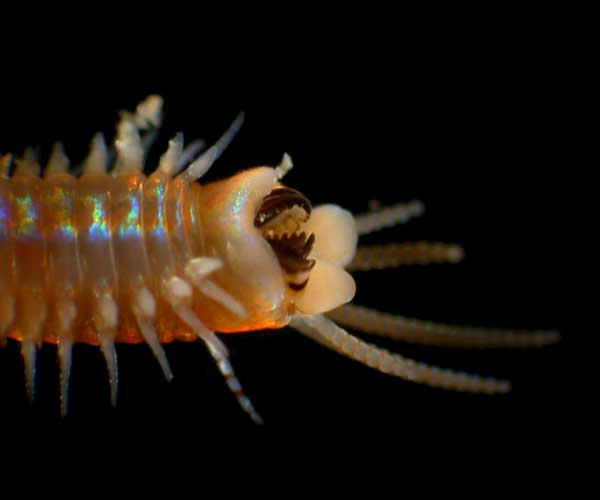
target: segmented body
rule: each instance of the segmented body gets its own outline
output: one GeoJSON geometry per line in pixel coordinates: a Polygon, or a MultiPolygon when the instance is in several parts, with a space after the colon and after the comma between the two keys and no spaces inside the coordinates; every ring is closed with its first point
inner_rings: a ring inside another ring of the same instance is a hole
{"type": "Polygon", "coordinates": [[[1,293],[3,319],[13,316],[15,320],[6,333],[8,337],[55,343],[68,338],[76,342],[99,345],[97,326],[102,321],[100,307],[110,308],[106,301],[114,302],[120,319],[113,334],[115,342],[138,343],[144,341],[135,320],[135,303],[137,295],[149,292],[161,313],[155,316],[154,326],[161,343],[176,340],[194,340],[198,337],[171,311],[161,293],[159,276],[184,273],[185,264],[193,257],[203,255],[201,232],[197,215],[199,184],[157,176],[147,178],[140,171],[117,176],[101,173],[87,174],[78,179],[68,174],[56,174],[42,180],[30,174],[21,174],[0,182],[0,203],[3,212],[0,244],[2,283],[7,284],[1,293]],[[71,326],[65,329],[65,310],[75,313],[71,326]]]}
{"type": "Polygon", "coordinates": [[[79,178],[69,172],[67,159],[60,146],[55,148],[41,178],[39,165],[29,150],[16,163],[13,174],[9,177],[10,155],[0,159],[0,342],[10,338],[20,341],[25,364],[28,395],[33,399],[35,384],[36,352],[42,342],[57,343],[61,367],[62,409],[66,413],[72,346],[78,342],[100,345],[109,371],[112,403],[116,404],[118,375],[115,343],[147,342],[157,358],[167,379],[172,379],[172,372],[161,344],[175,340],[203,340],[239,401],[254,420],[261,420],[243,394],[227,358],[227,350],[210,329],[231,316],[246,316],[244,307],[217,283],[205,277],[222,266],[218,245],[210,246],[211,257],[207,257],[199,205],[212,199],[201,195],[202,187],[193,181],[206,170],[229,141],[241,123],[239,118],[223,138],[179,176],[174,176],[186,161],[180,134],[173,140],[155,172],[147,178],[143,172],[143,147],[138,131],[147,125],[144,121],[155,119],[160,100],[153,96],[143,103],[136,116],[124,115],[119,125],[119,135],[116,142],[117,156],[113,169],[108,173],[108,152],[101,135],[95,137],[79,178]],[[195,285],[202,293],[193,293],[195,285]]]}
{"type": "Polygon", "coordinates": [[[215,144],[190,163],[204,145],[196,140],[184,149],[181,133],[171,141],[156,170],[147,177],[143,171],[144,157],[153,136],[145,131],[159,126],[161,99],[153,95],[141,103],[135,114],[124,113],[119,122],[112,169],[102,135],[96,135],[79,177],[72,175],[61,147],[56,146],[41,176],[38,161],[28,150],[9,175],[11,156],[0,157],[0,341],[11,338],[21,342],[29,396],[33,398],[37,349],[42,342],[55,343],[60,361],[62,412],[66,413],[72,348],[76,342],[99,345],[108,366],[112,403],[116,405],[118,372],[115,343],[148,343],[168,380],[173,376],[161,344],[177,340],[203,340],[239,404],[257,424],[262,421],[243,391],[228,360],[227,349],[213,332],[236,332],[290,326],[332,350],[382,372],[415,382],[447,389],[477,393],[506,393],[510,382],[425,365],[365,342],[339,327],[333,320],[363,332],[425,345],[489,348],[494,347],[536,347],[554,343],[559,337],[556,331],[525,332],[436,324],[345,304],[353,298],[356,284],[348,272],[437,263],[458,263],[464,254],[460,246],[425,242],[357,247],[358,237],[423,215],[421,202],[394,205],[355,216],[332,204],[313,209],[302,193],[278,183],[292,165],[287,154],[277,168],[259,167],[245,171],[225,180],[203,185],[194,182],[205,173],[235,135],[242,122],[242,114],[215,144]]]}

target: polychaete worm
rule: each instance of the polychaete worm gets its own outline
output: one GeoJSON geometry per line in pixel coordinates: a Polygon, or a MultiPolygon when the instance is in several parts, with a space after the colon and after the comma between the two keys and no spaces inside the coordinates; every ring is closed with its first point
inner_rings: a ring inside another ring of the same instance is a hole
{"type": "Polygon", "coordinates": [[[204,184],[198,182],[226,148],[244,121],[241,113],[223,135],[208,149],[200,139],[185,145],[181,132],[171,139],[154,172],[144,175],[144,160],[161,124],[162,98],[153,94],[140,103],[134,112],[122,112],[113,147],[109,148],[100,132],[94,136],[88,156],[73,170],[60,144],[56,144],[43,169],[32,148],[19,157],[7,154],[0,158],[0,342],[9,338],[20,342],[28,396],[34,398],[37,352],[42,342],[56,344],[60,367],[61,411],[66,414],[73,345],[80,342],[99,346],[108,367],[111,403],[116,405],[118,380],[116,343],[147,343],[169,381],[173,376],[162,343],[202,340],[213,357],[228,386],[245,412],[258,424],[263,421],[237,380],[220,334],[291,327],[328,348],[379,371],[410,381],[444,389],[491,394],[509,392],[510,382],[426,365],[359,339],[338,325],[362,332],[419,344],[485,348],[537,347],[558,341],[557,331],[517,331],[447,325],[412,319],[351,304],[356,288],[352,273],[402,266],[459,262],[464,252],[458,245],[424,242],[358,246],[358,237],[422,216],[423,204],[417,201],[377,208],[356,216],[334,204],[313,207],[307,196],[281,182],[293,163],[286,153],[278,166],[249,168],[226,179],[204,184]]]}

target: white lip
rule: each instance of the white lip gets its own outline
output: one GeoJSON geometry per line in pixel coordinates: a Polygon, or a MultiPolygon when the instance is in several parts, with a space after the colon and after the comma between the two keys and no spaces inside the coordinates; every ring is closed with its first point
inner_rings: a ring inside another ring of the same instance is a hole
{"type": "Polygon", "coordinates": [[[315,242],[310,257],[316,260],[315,266],[312,270],[307,284],[301,295],[295,301],[296,308],[306,314],[318,314],[326,312],[352,300],[356,291],[356,287],[353,277],[342,268],[351,262],[355,254],[358,237],[354,219],[350,213],[338,206],[329,204],[320,206],[313,209],[310,219],[302,226],[302,231],[315,234],[315,242]]]}
{"type": "Polygon", "coordinates": [[[323,260],[317,260],[315,266],[311,271],[309,280],[301,296],[295,300],[296,309],[306,314],[319,314],[333,309],[352,300],[356,291],[356,286],[354,280],[350,274],[343,269],[336,265],[323,260]]]}
{"type": "Polygon", "coordinates": [[[316,238],[311,257],[315,257],[321,260],[325,260],[340,267],[346,267],[354,257],[358,240],[358,236],[354,218],[351,213],[336,205],[326,204],[314,208],[309,219],[302,228],[307,234],[314,233],[316,238]]]}

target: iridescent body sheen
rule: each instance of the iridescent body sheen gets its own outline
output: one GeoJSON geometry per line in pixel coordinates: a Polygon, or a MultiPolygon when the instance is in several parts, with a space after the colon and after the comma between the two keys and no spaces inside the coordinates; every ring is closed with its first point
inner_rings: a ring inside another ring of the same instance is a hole
{"type": "Polygon", "coordinates": [[[281,269],[276,259],[261,259],[262,255],[272,253],[269,245],[254,226],[254,217],[262,200],[271,190],[277,181],[276,173],[273,169],[264,167],[250,170],[224,181],[215,182],[205,186],[200,192],[201,211],[206,242],[206,256],[220,256],[225,265],[211,276],[214,281],[241,299],[242,303],[253,304],[248,309],[248,317],[241,318],[219,306],[218,312],[209,320],[212,328],[218,331],[231,332],[281,327],[288,323],[291,313],[281,269]],[[226,226],[228,237],[224,239],[218,236],[226,226]],[[239,252],[238,248],[244,248],[243,252],[239,252]],[[238,283],[243,285],[231,288],[238,283]]]}
{"type": "MultiPolygon", "coordinates": [[[[226,286],[228,281],[248,282],[236,294],[256,298],[257,310],[251,317],[235,321],[235,315],[209,298],[199,296],[194,299],[193,309],[207,327],[221,331],[240,331],[235,323],[245,322],[241,329],[281,324],[279,320],[268,320],[268,324],[258,324],[265,310],[274,313],[284,298],[283,285],[275,287],[275,292],[269,292],[268,280],[277,270],[273,269],[243,277],[250,266],[238,265],[239,255],[228,255],[228,251],[239,237],[252,253],[252,245],[260,246],[262,251],[271,251],[257,231],[254,240],[246,233],[252,220],[234,209],[229,232],[231,236],[223,245],[215,241],[214,234],[222,231],[217,215],[229,209],[227,205],[247,203],[248,190],[237,190],[233,185],[230,192],[217,188],[219,200],[207,210],[203,210],[201,203],[215,202],[210,185],[205,194],[201,185],[187,185],[178,179],[163,180],[145,177],[140,172],[116,177],[106,174],[89,174],[77,179],[63,174],[42,180],[13,178],[6,186],[11,189],[0,194],[0,206],[8,214],[9,206],[14,216],[10,218],[14,252],[10,260],[14,259],[20,282],[31,284],[44,303],[49,303],[56,290],[68,290],[75,300],[79,316],[79,326],[74,328],[73,337],[76,342],[98,344],[97,336],[90,326],[95,296],[106,293],[117,296],[119,309],[125,315],[130,308],[128,291],[143,285],[160,298],[160,281],[155,275],[183,272],[186,262],[193,257],[202,256],[202,221],[209,229],[208,236],[214,242],[207,249],[207,255],[223,257],[225,267],[214,273],[214,280],[226,286]],[[233,268],[239,270],[232,279],[228,277],[233,268]]],[[[198,337],[163,304],[158,304],[162,312],[158,330],[161,343],[177,340],[194,340],[198,337]]],[[[121,322],[115,342],[138,343],[144,341],[136,326],[121,322]]],[[[54,330],[45,328],[40,332],[42,341],[57,342],[54,330]]],[[[8,337],[21,340],[22,329],[12,328],[7,333],[8,337]]],[[[8,238],[3,238],[3,253],[8,242],[8,238]]]]}
{"type": "Polygon", "coordinates": [[[8,337],[21,342],[29,397],[34,397],[36,351],[43,341],[59,345],[62,411],[66,413],[72,347],[76,342],[99,345],[108,366],[112,403],[116,404],[118,372],[115,343],[148,343],[168,380],[173,376],[162,344],[176,340],[204,342],[231,390],[246,413],[258,424],[262,421],[241,388],[229,362],[227,349],[214,332],[241,332],[289,325],[329,348],[384,373],[436,387],[478,393],[502,393],[509,390],[509,382],[425,365],[392,353],[352,336],[329,318],[365,332],[424,344],[488,347],[530,347],[557,342],[558,332],[493,331],[421,322],[345,304],[355,296],[355,282],[346,269],[357,270],[460,261],[463,253],[459,246],[426,243],[356,248],[359,235],[404,222],[424,211],[420,202],[394,206],[356,216],[332,204],[313,208],[304,195],[279,183],[292,164],[287,154],[277,168],[259,167],[243,171],[227,179],[207,184],[195,183],[221,154],[241,126],[241,114],[219,140],[181,171],[197,152],[202,141],[194,141],[184,150],[182,134],[176,134],[152,175],[143,174],[143,159],[153,131],[159,125],[162,99],[150,95],[133,113],[122,113],[114,148],[117,154],[112,170],[108,170],[109,153],[101,134],[95,135],[79,179],[69,173],[67,156],[56,145],[40,179],[40,167],[31,150],[26,151],[9,178],[11,155],[0,157],[0,343],[8,337]]]}

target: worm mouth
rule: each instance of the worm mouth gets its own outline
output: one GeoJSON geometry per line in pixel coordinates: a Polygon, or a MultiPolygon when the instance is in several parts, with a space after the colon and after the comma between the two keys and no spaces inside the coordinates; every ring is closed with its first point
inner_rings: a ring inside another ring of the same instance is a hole
{"type": "Polygon", "coordinates": [[[300,192],[291,188],[284,186],[277,186],[264,198],[260,207],[255,217],[255,226],[262,229],[272,225],[271,223],[280,218],[279,216],[285,212],[293,212],[288,215],[305,222],[310,216],[312,209],[310,201],[300,192]],[[295,207],[299,208],[304,215],[297,210],[294,212],[295,207]]]}
{"type": "Polygon", "coordinates": [[[307,284],[310,272],[315,265],[315,260],[308,258],[312,250],[315,240],[315,234],[306,234],[301,227],[309,220],[312,209],[310,201],[299,191],[283,186],[277,186],[264,198],[255,218],[254,225],[261,230],[263,236],[270,245],[287,277],[289,287],[296,291],[302,290],[307,284]]]}

